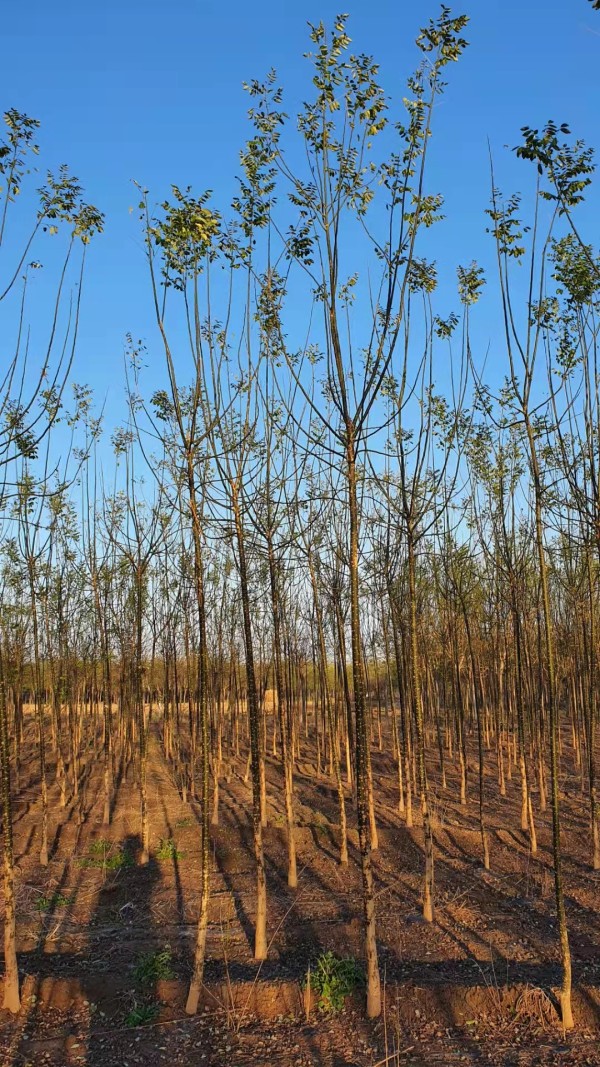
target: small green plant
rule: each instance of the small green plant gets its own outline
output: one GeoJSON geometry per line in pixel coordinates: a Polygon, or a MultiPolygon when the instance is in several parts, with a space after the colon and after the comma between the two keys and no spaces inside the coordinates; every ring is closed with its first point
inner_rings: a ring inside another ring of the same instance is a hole
{"type": "Polygon", "coordinates": [[[74,903],[75,898],[72,896],[68,897],[60,893],[56,893],[51,896],[44,896],[39,899],[36,906],[38,911],[45,912],[61,907],[66,907],[74,903]]]}
{"type": "Polygon", "coordinates": [[[102,856],[112,849],[113,843],[106,839],[97,839],[90,844],[89,851],[92,855],[98,855],[102,856]]]}
{"type": "Polygon", "coordinates": [[[99,868],[111,871],[134,865],[132,856],[116,843],[102,839],[98,839],[90,844],[88,856],[84,857],[78,861],[78,866],[82,868],[99,868]]]}
{"type": "Polygon", "coordinates": [[[159,860],[180,859],[184,854],[177,850],[175,842],[171,837],[167,839],[161,839],[156,855],[159,860]]]}
{"type": "Polygon", "coordinates": [[[125,1019],[125,1025],[131,1027],[135,1027],[147,1024],[151,1022],[157,1017],[158,1011],[158,1005],[151,1003],[145,1004],[136,1004],[127,1015],[125,1019]]]}
{"type": "Polygon", "coordinates": [[[364,976],[358,963],[353,958],[339,958],[329,951],[320,955],[310,970],[309,975],[310,989],[318,995],[318,1008],[323,1012],[335,1013],[341,1011],[344,1006],[345,998],[353,992],[356,987],[364,982],[364,976]]]}
{"type": "Polygon", "coordinates": [[[133,860],[130,854],[120,849],[106,856],[103,866],[108,870],[115,870],[133,865],[133,860]]]}
{"type": "Polygon", "coordinates": [[[134,971],[134,978],[140,985],[149,985],[159,980],[168,980],[174,977],[172,966],[172,955],[169,947],[165,946],[163,950],[139,955],[134,971]]]}

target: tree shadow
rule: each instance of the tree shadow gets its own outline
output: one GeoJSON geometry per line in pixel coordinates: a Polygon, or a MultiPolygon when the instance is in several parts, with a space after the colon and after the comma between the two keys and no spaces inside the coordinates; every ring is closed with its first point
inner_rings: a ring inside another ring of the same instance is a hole
{"type": "MultiPolygon", "coordinates": [[[[136,975],[135,964],[145,957],[149,958],[165,947],[164,933],[152,920],[151,903],[153,892],[161,877],[160,867],[154,859],[144,866],[138,864],[143,845],[138,834],[129,834],[109,852],[88,854],[84,862],[93,864],[90,870],[99,871],[99,885],[93,910],[88,915],[86,945],[81,950],[49,953],[45,948],[43,935],[36,952],[19,953],[19,968],[22,978],[23,1012],[17,1039],[13,1043],[9,1058],[4,1060],[5,1067],[19,1067],[25,1062],[65,1062],[93,1067],[103,1067],[114,1060],[109,1058],[110,1036],[105,1020],[115,1032],[127,1025],[128,1015],[138,1006],[150,1012],[157,999],[150,963],[150,981],[146,982],[136,975]]],[[[59,890],[66,888],[64,875],[46,913],[51,921],[57,914],[59,890]]],[[[76,891],[81,888],[81,876],[76,891]]]]}
{"type": "Polygon", "coordinates": [[[177,914],[181,922],[185,921],[185,910],[181,877],[179,863],[179,856],[174,839],[173,830],[164,796],[163,790],[161,788],[159,795],[166,827],[169,836],[168,840],[173,843],[172,848],[171,855],[175,885],[177,914]]]}

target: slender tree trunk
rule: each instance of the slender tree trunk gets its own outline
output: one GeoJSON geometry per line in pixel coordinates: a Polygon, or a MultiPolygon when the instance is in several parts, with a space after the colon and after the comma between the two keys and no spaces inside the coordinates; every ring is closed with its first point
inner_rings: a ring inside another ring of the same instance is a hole
{"type": "Polygon", "coordinates": [[[484,869],[488,870],[490,865],[488,840],[484,812],[484,758],[482,736],[482,703],[481,686],[475,657],[468,611],[466,604],[462,602],[467,640],[471,662],[473,689],[477,728],[478,746],[479,781],[479,818],[483,860],[484,869]]]}
{"type": "Polygon", "coordinates": [[[280,604],[277,571],[270,531],[267,541],[273,625],[274,660],[276,696],[280,730],[282,766],[284,781],[284,797],[286,817],[288,854],[288,887],[297,888],[297,875],[294,806],[293,801],[293,763],[291,758],[288,725],[289,714],[285,694],[281,659],[280,604]]]}
{"type": "Polygon", "coordinates": [[[597,676],[596,661],[596,603],[590,554],[588,552],[587,561],[588,585],[590,605],[590,635],[589,668],[588,719],[588,772],[593,855],[592,862],[594,871],[600,869],[600,830],[599,826],[596,781],[595,742],[596,734],[596,680],[597,676]]]}
{"type": "Polygon", "coordinates": [[[359,537],[359,522],[353,425],[348,420],[347,429],[347,471],[350,537],[350,590],[352,657],[356,730],[356,771],[357,815],[363,889],[366,970],[367,974],[367,1015],[372,1018],[381,1015],[381,996],[375,924],[375,903],[371,854],[370,827],[368,799],[368,736],[360,630],[358,557],[359,537]]]}
{"type": "Polygon", "coordinates": [[[20,1010],[19,978],[16,949],[15,893],[12,817],[12,805],[10,771],[10,757],[7,715],[7,702],[3,663],[0,649],[0,761],[3,829],[3,879],[5,912],[4,921],[4,963],[3,1008],[14,1014],[20,1010]]]}
{"type": "Polygon", "coordinates": [[[234,488],[232,495],[237,544],[243,616],[247,681],[247,695],[250,731],[250,750],[252,777],[253,805],[253,825],[254,847],[256,867],[257,901],[254,954],[255,959],[261,960],[267,957],[267,935],[266,930],[267,908],[267,898],[266,875],[263,846],[262,779],[264,775],[264,757],[261,742],[260,712],[256,680],[245,547],[245,539],[239,503],[234,488]]]}
{"type": "Polygon", "coordinates": [[[201,784],[200,807],[200,902],[195,945],[193,971],[186,1004],[186,1013],[196,1014],[202,987],[205,961],[209,906],[209,869],[210,847],[209,810],[209,766],[208,679],[208,662],[201,523],[197,498],[193,455],[188,455],[187,474],[188,501],[192,520],[192,535],[194,554],[194,580],[198,621],[198,641],[197,694],[199,725],[201,784]]]}
{"type": "Polygon", "coordinates": [[[344,790],[341,769],[339,738],[334,718],[334,714],[327,672],[327,658],[320,598],[315,570],[312,556],[309,551],[308,563],[311,580],[317,628],[321,677],[326,710],[330,749],[330,761],[334,767],[337,791],[340,827],[340,864],[347,864],[348,860],[347,835],[347,823],[344,790]]]}
{"type": "Polygon", "coordinates": [[[561,993],[562,1022],[565,1029],[570,1029],[574,1026],[571,1005],[571,989],[572,983],[571,958],[564,900],[562,876],[558,766],[558,710],[556,702],[556,683],[555,660],[547,567],[544,546],[542,511],[542,486],[534,434],[530,421],[526,417],[526,424],[534,486],[535,520],[536,538],[542,597],[545,654],[548,677],[548,698],[551,786],[552,829],[555,893],[559,940],[563,973],[561,993]]]}
{"type": "Polygon", "coordinates": [[[410,615],[410,651],[414,714],[417,754],[418,778],[424,834],[425,865],[422,906],[424,919],[429,922],[433,922],[434,852],[433,834],[429,809],[427,777],[426,773],[422,694],[417,637],[416,570],[415,551],[412,530],[408,530],[409,611],[410,615]]]}

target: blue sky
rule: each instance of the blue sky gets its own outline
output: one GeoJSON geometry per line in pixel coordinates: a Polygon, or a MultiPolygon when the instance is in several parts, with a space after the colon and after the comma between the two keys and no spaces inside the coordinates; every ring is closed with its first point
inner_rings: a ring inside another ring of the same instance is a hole
{"type": "MultiPolygon", "coordinates": [[[[91,383],[101,403],[108,396],[107,420],[115,422],[121,409],[124,338],[127,331],[148,340],[152,356],[155,335],[137,214],[128,209],[137,202],[131,178],[149,187],[156,202],[168,195],[170,183],[215,189],[215,202],[225,209],[235,189],[239,150],[248,134],[242,81],[261,76],[274,65],[286,90],[286,107],[292,113],[309,91],[309,66],[301,56],[309,46],[306,22],[330,21],[340,8],[350,12],[349,30],[355,51],[371,52],[380,64],[382,83],[399,105],[416,58],[414,39],[420,26],[440,9],[431,2],[305,3],[174,0],[170,5],[152,0],[118,0],[88,4],[66,0],[9,4],[3,15],[3,51],[0,69],[0,109],[14,107],[40,119],[41,165],[55,166],[66,160],[84,183],[88,197],[107,214],[106,232],[91,250],[75,378],[91,383]]],[[[476,260],[492,264],[484,213],[489,197],[488,137],[495,157],[500,185],[507,191],[528,187],[532,175],[504,146],[516,145],[521,125],[541,125],[548,117],[567,122],[593,146],[600,143],[600,15],[584,0],[470,0],[452,10],[471,16],[465,35],[471,44],[460,64],[448,70],[449,86],[437,113],[429,186],[445,195],[447,220],[436,234],[436,256],[452,265],[476,260]]],[[[481,343],[485,344],[486,323],[480,323],[481,343]]],[[[158,380],[150,369],[149,384],[158,380]]]]}

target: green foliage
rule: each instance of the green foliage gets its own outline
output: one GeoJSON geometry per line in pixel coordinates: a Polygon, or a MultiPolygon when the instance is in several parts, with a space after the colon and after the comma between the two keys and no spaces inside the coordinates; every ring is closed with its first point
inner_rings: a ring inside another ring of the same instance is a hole
{"type": "Polygon", "coordinates": [[[560,135],[567,138],[571,135],[568,125],[564,123],[558,126],[553,120],[549,120],[541,132],[536,128],[522,127],[523,143],[515,148],[518,157],[534,162],[540,176],[546,175],[552,188],[540,190],[540,194],[544,199],[558,202],[560,214],[567,212],[583,200],[585,191],[591,182],[591,175],[595,168],[593,160],[593,150],[580,139],[571,144],[568,140],[562,140],[560,135]]]}
{"type": "MultiPolygon", "coordinates": [[[[164,263],[163,274],[165,284],[183,291],[188,282],[201,272],[203,262],[219,235],[220,225],[220,215],[205,206],[211,194],[208,189],[198,198],[192,197],[190,187],[183,191],[173,184],[172,191],[175,203],[165,201],[162,205],[163,217],[155,220],[149,231],[149,236],[162,253],[164,263]]],[[[145,199],[140,204],[140,209],[145,210],[145,199]]]]}
{"type": "Polygon", "coordinates": [[[5,404],[5,410],[2,428],[3,436],[14,446],[16,453],[25,459],[36,459],[38,452],[39,439],[28,420],[28,408],[19,402],[9,400],[5,404]]]}
{"type": "Polygon", "coordinates": [[[474,305],[478,300],[485,283],[484,270],[473,261],[468,267],[458,266],[457,271],[459,295],[461,302],[465,305],[474,305]]]}
{"type": "Polygon", "coordinates": [[[126,867],[133,866],[133,857],[116,843],[103,839],[99,839],[91,843],[88,856],[78,860],[78,866],[82,868],[96,868],[114,871],[126,867]]]}
{"type": "Polygon", "coordinates": [[[436,316],[434,320],[434,331],[437,337],[444,339],[449,339],[453,334],[459,321],[457,315],[453,312],[451,312],[447,319],[443,319],[439,316],[436,316]]]}
{"type": "Polygon", "coordinates": [[[59,907],[66,907],[74,903],[75,897],[73,896],[68,897],[60,893],[56,893],[50,896],[44,896],[39,899],[36,906],[38,911],[43,912],[47,912],[59,907]]]}
{"type": "Polygon", "coordinates": [[[156,855],[159,860],[180,859],[183,855],[183,853],[177,850],[176,843],[171,837],[167,839],[161,839],[156,855]]]}
{"type": "Polygon", "coordinates": [[[451,62],[456,62],[467,46],[467,41],[459,35],[468,23],[468,16],[453,17],[448,6],[442,4],[440,15],[437,20],[431,19],[428,26],[422,30],[417,39],[417,44],[423,53],[437,52],[437,66],[441,68],[451,62]]]}
{"type": "Polygon", "coordinates": [[[106,851],[112,847],[112,843],[106,839],[98,839],[89,845],[89,852],[93,855],[103,855],[106,851]]]}
{"type": "Polygon", "coordinates": [[[320,955],[310,973],[310,987],[318,996],[318,1004],[319,1010],[329,1013],[335,1013],[341,1011],[344,1006],[345,998],[353,992],[355,988],[364,983],[364,975],[358,963],[353,958],[339,958],[329,951],[320,955]]]}
{"type": "Polygon", "coordinates": [[[569,307],[580,308],[593,301],[600,289],[600,260],[594,257],[592,245],[583,245],[573,234],[569,234],[553,242],[551,257],[554,264],[554,278],[560,287],[556,290],[560,296],[564,296],[569,307]]]}
{"type": "Polygon", "coordinates": [[[83,189],[77,178],[70,174],[67,166],[63,164],[55,175],[48,171],[45,185],[39,189],[39,201],[38,220],[42,225],[42,229],[52,235],[58,233],[59,223],[67,223],[73,227],[73,237],[80,237],[84,244],[88,244],[94,234],[103,232],[104,216],[93,205],[87,204],[82,200],[83,189]]]}
{"type": "Polygon", "coordinates": [[[175,976],[172,967],[172,955],[170,947],[166,946],[163,950],[143,954],[139,956],[134,971],[134,978],[141,985],[150,985],[159,980],[170,980],[175,976]]]}
{"type": "Polygon", "coordinates": [[[521,199],[520,194],[514,194],[505,202],[499,189],[494,187],[492,191],[492,208],[485,210],[493,224],[487,231],[495,238],[499,253],[503,256],[521,260],[525,253],[525,248],[522,242],[524,234],[529,231],[529,227],[523,225],[518,215],[521,199]]]}
{"type": "MultiPolygon", "coordinates": [[[[34,137],[40,125],[39,121],[19,112],[15,109],[10,109],[4,113],[4,121],[8,131],[5,142],[0,140],[0,176],[6,176],[7,181],[6,196],[9,201],[13,200],[21,192],[21,183],[24,175],[27,171],[27,152],[38,155],[39,149],[34,141],[34,137]]],[[[0,193],[5,191],[0,187],[0,193]]]]}
{"type": "Polygon", "coordinates": [[[435,290],[437,283],[437,268],[435,263],[429,263],[424,259],[414,258],[410,264],[408,270],[408,285],[411,293],[415,294],[421,292],[430,294],[435,290]]]}
{"type": "Polygon", "coordinates": [[[158,1005],[153,1003],[146,1004],[136,1004],[134,1008],[129,1012],[124,1021],[126,1026],[131,1027],[138,1027],[152,1022],[158,1016],[158,1005]]]}
{"type": "Polygon", "coordinates": [[[107,856],[104,865],[108,870],[115,870],[124,867],[129,867],[133,865],[132,857],[127,853],[121,850],[120,850],[107,856]]]}

